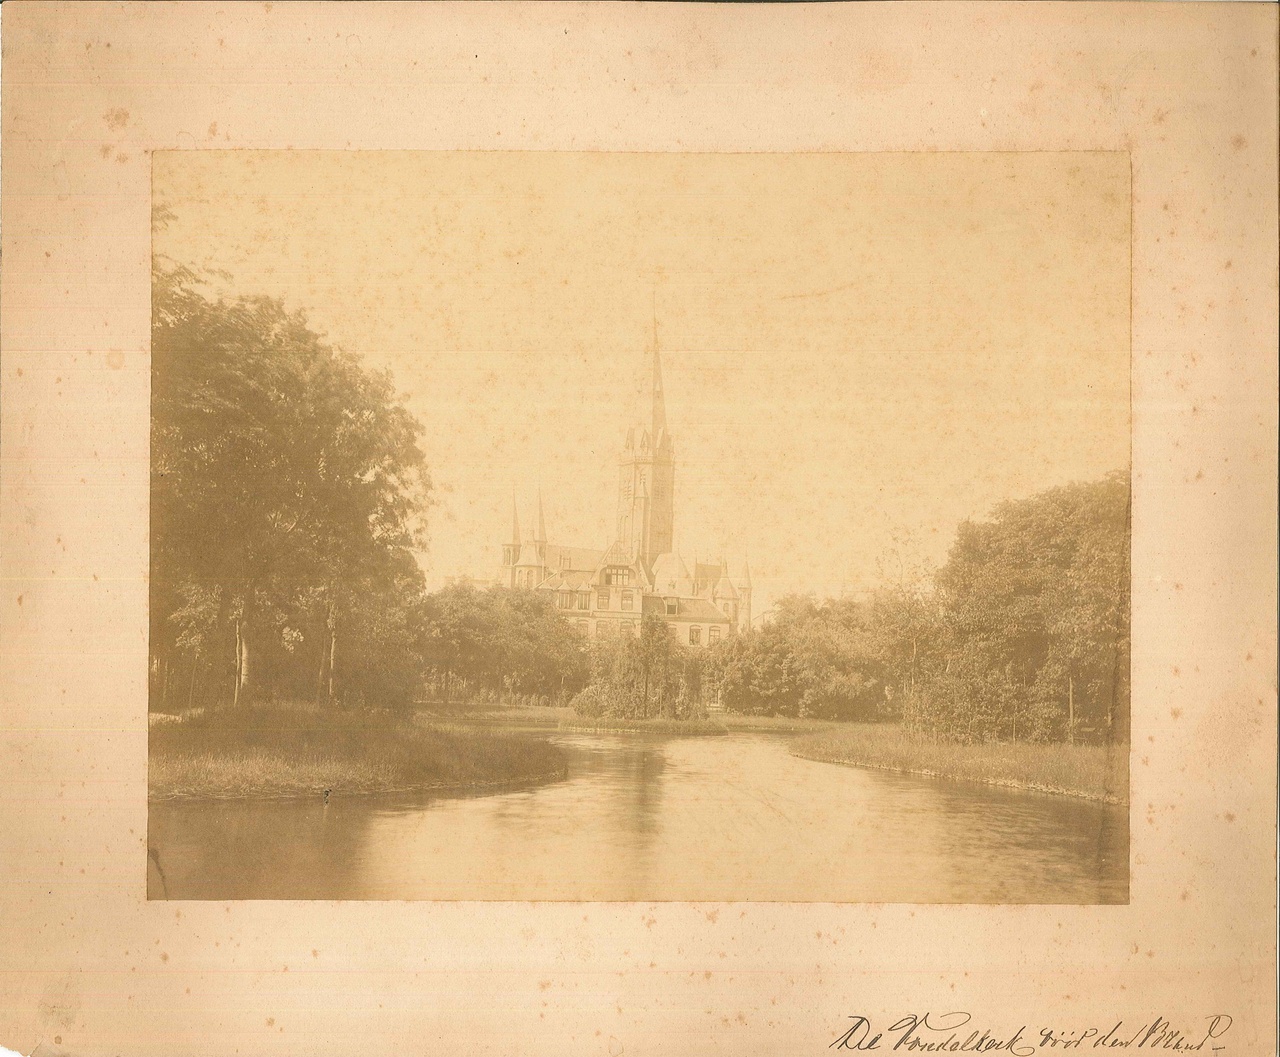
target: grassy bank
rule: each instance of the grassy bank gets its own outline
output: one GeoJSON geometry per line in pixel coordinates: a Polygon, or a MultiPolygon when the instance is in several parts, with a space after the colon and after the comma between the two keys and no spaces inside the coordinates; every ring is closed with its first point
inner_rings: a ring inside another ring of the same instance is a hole
{"type": "Polygon", "coordinates": [[[1022,743],[1000,743],[961,745],[920,739],[892,724],[841,724],[819,733],[798,738],[790,745],[791,754],[808,759],[1073,796],[1117,804],[1128,803],[1128,746],[1039,745],[1022,743]]]}
{"type": "Polygon", "coordinates": [[[548,780],[565,774],[564,752],[538,738],[451,726],[425,724],[384,712],[326,713],[303,707],[264,706],[256,709],[214,712],[153,723],[149,735],[149,796],[154,799],[322,796],[327,789],[334,796],[428,790],[464,790],[548,780]]]}
{"type": "Polygon", "coordinates": [[[422,707],[418,713],[419,719],[431,723],[437,722],[512,727],[556,728],[564,720],[574,715],[572,709],[566,706],[523,705],[517,706],[486,705],[468,706],[443,706],[430,704],[422,707]]]}
{"type": "Polygon", "coordinates": [[[716,720],[723,723],[730,731],[774,733],[809,733],[825,730],[834,726],[840,726],[835,721],[816,719],[807,719],[782,716],[756,716],[725,712],[715,716],[716,720]]]}
{"type": "Polygon", "coordinates": [[[688,736],[709,736],[724,735],[729,732],[723,723],[713,720],[624,719],[620,718],[571,716],[560,723],[560,730],[597,733],[622,732],[688,736]]]}

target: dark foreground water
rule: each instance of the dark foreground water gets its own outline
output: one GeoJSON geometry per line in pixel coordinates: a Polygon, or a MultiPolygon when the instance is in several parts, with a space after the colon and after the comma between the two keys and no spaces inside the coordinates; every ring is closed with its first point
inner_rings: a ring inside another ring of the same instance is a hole
{"type": "Polygon", "coordinates": [[[533,789],[472,797],[334,797],[326,807],[320,800],[167,802],[150,804],[148,873],[150,898],[202,899],[733,900],[1043,903],[1125,903],[1128,898],[1128,810],[1068,798],[1008,791],[803,760],[788,755],[785,736],[756,734],[680,739],[642,736],[550,734],[569,754],[569,779],[533,789]]]}

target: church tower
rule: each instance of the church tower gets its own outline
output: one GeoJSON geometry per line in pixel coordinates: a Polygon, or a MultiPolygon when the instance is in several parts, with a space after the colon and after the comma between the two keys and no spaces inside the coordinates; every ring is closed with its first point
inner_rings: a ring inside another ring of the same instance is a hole
{"type": "Polygon", "coordinates": [[[655,320],[653,348],[640,403],[640,422],[629,429],[620,459],[619,492],[617,511],[617,538],[631,556],[639,560],[649,575],[656,557],[671,550],[673,542],[674,451],[671,437],[667,429],[663,383],[655,320]]]}

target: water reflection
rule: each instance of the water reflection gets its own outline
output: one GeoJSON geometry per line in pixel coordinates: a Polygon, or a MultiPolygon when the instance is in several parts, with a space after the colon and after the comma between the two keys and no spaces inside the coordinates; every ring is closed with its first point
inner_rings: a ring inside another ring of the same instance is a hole
{"type": "Polygon", "coordinates": [[[150,841],[159,868],[150,870],[151,898],[537,899],[1112,903],[1128,899],[1128,811],[1071,799],[1011,792],[801,760],[788,755],[784,737],[765,734],[693,739],[555,734],[570,755],[569,779],[548,786],[484,797],[333,799],[327,807],[316,801],[163,803],[150,806],[150,841]]]}

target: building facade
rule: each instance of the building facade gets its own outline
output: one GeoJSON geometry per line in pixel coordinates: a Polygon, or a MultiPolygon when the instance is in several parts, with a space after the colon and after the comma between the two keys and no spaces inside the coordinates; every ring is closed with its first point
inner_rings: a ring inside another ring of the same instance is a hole
{"type": "Polygon", "coordinates": [[[686,564],[674,546],[675,480],[675,446],[667,424],[660,355],[655,341],[646,377],[647,392],[640,421],[628,427],[620,458],[614,539],[603,550],[550,543],[547,537],[541,493],[538,497],[535,523],[523,538],[514,496],[511,534],[502,547],[502,563],[496,582],[511,588],[547,592],[584,637],[599,638],[638,634],[641,619],[648,614],[662,619],[679,643],[703,648],[751,627],[751,579],[745,560],[732,576],[726,562],[686,564]]]}

